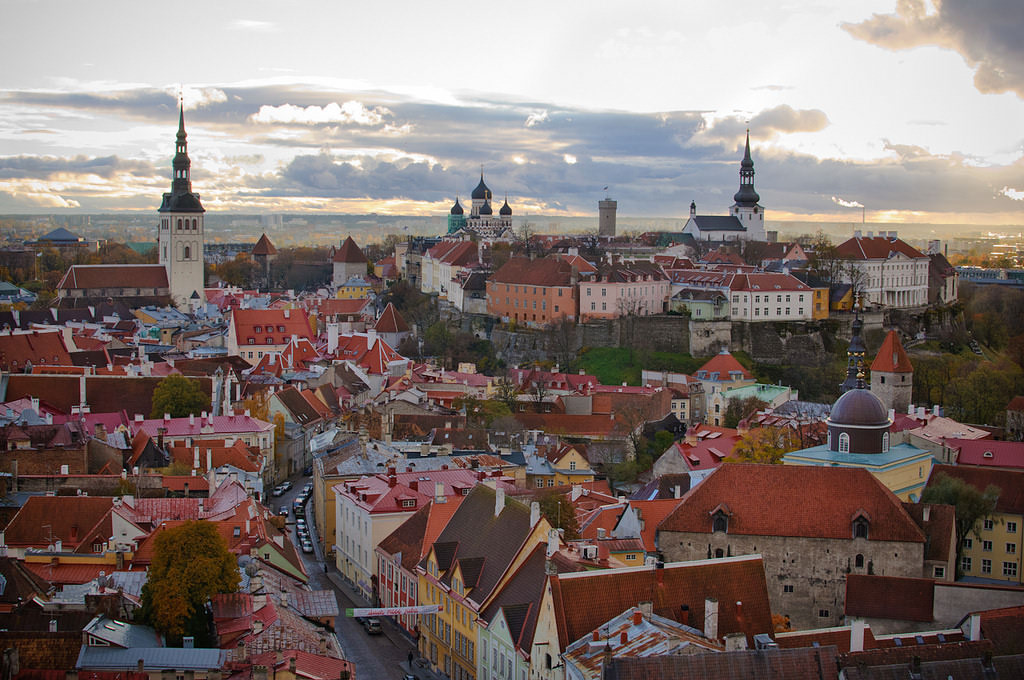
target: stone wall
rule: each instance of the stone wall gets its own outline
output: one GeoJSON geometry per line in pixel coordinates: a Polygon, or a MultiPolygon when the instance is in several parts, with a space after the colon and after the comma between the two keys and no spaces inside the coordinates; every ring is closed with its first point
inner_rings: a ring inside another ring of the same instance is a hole
{"type": "MultiPolygon", "coordinates": [[[[25,492],[51,492],[61,495],[75,495],[80,491],[91,496],[115,496],[122,481],[120,475],[89,475],[71,474],[69,475],[20,475],[17,479],[17,490],[25,492]]],[[[165,493],[161,475],[152,474],[150,475],[129,475],[127,479],[134,487],[134,495],[145,497],[163,497],[165,493]]],[[[201,495],[207,495],[204,490],[201,495]]]]}
{"type": "Polygon", "coordinates": [[[804,322],[765,323],[732,322],[730,351],[746,351],[756,363],[778,364],[820,365],[829,359],[820,324],[804,322]]]}
{"type": "MultiPolygon", "coordinates": [[[[737,535],[724,532],[708,533],[670,532],[658,531],[657,544],[666,561],[689,561],[718,556],[716,550],[722,550],[722,556],[759,554],[763,556],[771,612],[788,616],[794,628],[801,629],[837,626],[843,622],[845,599],[845,578],[848,573],[870,573],[892,576],[919,577],[922,569],[924,544],[890,542],[861,539],[844,540],[774,536],[737,535]],[[863,555],[863,568],[855,567],[857,554],[863,555]]],[[[765,508],[765,512],[789,512],[789,508],[765,508]]]]}

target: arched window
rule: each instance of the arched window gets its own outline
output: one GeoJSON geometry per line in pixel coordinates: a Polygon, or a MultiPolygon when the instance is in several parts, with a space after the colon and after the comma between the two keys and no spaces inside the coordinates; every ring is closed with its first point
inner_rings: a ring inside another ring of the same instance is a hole
{"type": "Polygon", "coordinates": [[[848,433],[841,433],[839,436],[839,445],[838,452],[850,452],[850,439],[848,433]]]}
{"type": "Polygon", "coordinates": [[[191,259],[191,252],[190,248],[188,245],[184,246],[183,257],[184,260],[188,260],[191,259]]]}
{"type": "Polygon", "coordinates": [[[182,219],[180,218],[178,218],[177,223],[177,229],[179,232],[182,228],[182,219]]]}
{"type": "Polygon", "coordinates": [[[193,230],[197,230],[197,221],[194,217],[192,220],[192,228],[193,230]]]}
{"type": "Polygon", "coordinates": [[[857,554],[855,558],[855,568],[863,568],[864,564],[864,556],[861,554],[857,554]]]}
{"type": "Polygon", "coordinates": [[[888,452],[890,447],[890,437],[888,432],[883,433],[882,440],[882,452],[888,452]]]}
{"type": "Polygon", "coordinates": [[[829,449],[831,449],[832,442],[831,431],[827,431],[827,440],[826,444],[829,449]]]}
{"type": "Polygon", "coordinates": [[[715,556],[716,558],[720,558],[724,557],[724,551],[720,548],[719,548],[715,550],[715,556]]]}
{"type": "Polygon", "coordinates": [[[722,512],[720,511],[715,513],[713,520],[713,532],[728,532],[728,517],[722,512]]]}

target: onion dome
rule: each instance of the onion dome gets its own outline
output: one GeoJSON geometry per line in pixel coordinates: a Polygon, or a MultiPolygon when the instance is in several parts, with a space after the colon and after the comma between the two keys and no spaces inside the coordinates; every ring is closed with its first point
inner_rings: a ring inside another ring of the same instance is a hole
{"type": "Polygon", "coordinates": [[[482,215],[489,215],[487,216],[493,215],[493,211],[489,200],[485,200],[484,204],[480,207],[479,214],[482,215]]]}
{"type": "Polygon", "coordinates": [[[512,215],[512,210],[508,203],[506,195],[505,201],[502,207],[500,208],[499,213],[500,216],[505,216],[507,217],[512,215]]]}
{"type": "Polygon", "coordinates": [[[490,200],[492,196],[491,190],[487,186],[484,181],[482,172],[481,171],[480,181],[476,188],[472,190],[471,198],[475,200],[490,200]]]}
{"type": "Polygon", "coordinates": [[[458,197],[455,203],[452,207],[450,211],[450,215],[458,215],[460,216],[464,214],[464,210],[460,203],[458,197]]]}

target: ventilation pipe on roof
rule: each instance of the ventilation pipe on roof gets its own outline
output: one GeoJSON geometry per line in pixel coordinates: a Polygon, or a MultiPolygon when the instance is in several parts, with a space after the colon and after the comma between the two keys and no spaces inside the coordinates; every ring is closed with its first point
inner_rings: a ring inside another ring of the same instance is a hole
{"type": "Polygon", "coordinates": [[[708,598],[705,600],[704,623],[704,633],[706,637],[713,640],[718,638],[718,625],[719,621],[718,602],[715,598],[708,598]]]}
{"type": "Polygon", "coordinates": [[[496,488],[495,503],[495,508],[494,513],[495,517],[499,516],[505,505],[505,494],[504,490],[500,488],[496,488]]]}

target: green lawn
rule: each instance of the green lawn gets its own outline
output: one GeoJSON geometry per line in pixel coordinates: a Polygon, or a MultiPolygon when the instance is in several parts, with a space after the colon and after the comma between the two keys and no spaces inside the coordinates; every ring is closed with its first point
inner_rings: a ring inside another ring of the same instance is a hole
{"type": "Polygon", "coordinates": [[[603,385],[617,385],[624,382],[630,385],[640,385],[641,369],[672,371],[691,374],[707,361],[706,357],[695,358],[689,355],[667,352],[645,352],[613,347],[595,347],[585,351],[579,358],[579,364],[588,374],[595,375],[603,385]]]}

